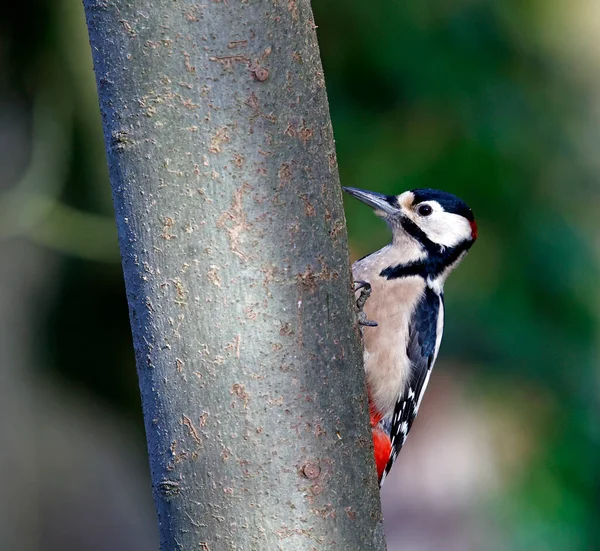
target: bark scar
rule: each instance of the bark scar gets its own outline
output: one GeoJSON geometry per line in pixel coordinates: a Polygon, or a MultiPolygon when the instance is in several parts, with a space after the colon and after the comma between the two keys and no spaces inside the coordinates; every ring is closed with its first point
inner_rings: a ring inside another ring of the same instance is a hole
{"type": "Polygon", "coordinates": [[[248,262],[248,257],[240,248],[242,234],[251,227],[248,225],[246,215],[243,209],[243,195],[252,187],[245,182],[234,194],[232,203],[230,209],[224,212],[217,221],[216,225],[221,228],[225,228],[229,237],[231,251],[244,261],[248,262]]]}

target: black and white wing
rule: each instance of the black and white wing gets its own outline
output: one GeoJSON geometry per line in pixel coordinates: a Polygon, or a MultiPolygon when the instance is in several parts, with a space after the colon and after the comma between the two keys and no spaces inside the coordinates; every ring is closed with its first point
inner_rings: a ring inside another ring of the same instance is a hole
{"type": "Polygon", "coordinates": [[[382,477],[381,484],[391,469],[406,439],[416,415],[429,380],[430,374],[438,352],[442,334],[444,309],[443,304],[443,295],[437,293],[427,286],[421,299],[417,305],[411,319],[407,348],[407,354],[411,364],[411,374],[406,389],[396,404],[391,420],[383,421],[389,431],[392,449],[390,458],[382,477]]]}

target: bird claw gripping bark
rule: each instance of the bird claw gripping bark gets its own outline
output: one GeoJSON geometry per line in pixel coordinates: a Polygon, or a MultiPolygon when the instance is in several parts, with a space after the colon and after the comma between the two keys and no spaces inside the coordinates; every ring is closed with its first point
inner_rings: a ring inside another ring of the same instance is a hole
{"type": "Polygon", "coordinates": [[[375,321],[367,319],[367,317],[363,309],[366,302],[370,296],[372,288],[370,284],[365,281],[360,280],[355,282],[356,287],[355,292],[360,290],[360,295],[356,301],[356,305],[358,309],[358,323],[363,326],[374,327],[378,325],[375,321]]]}

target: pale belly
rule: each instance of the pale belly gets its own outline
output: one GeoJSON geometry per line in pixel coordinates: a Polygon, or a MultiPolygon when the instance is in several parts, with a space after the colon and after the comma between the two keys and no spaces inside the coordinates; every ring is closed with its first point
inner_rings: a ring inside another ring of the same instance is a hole
{"type": "Polygon", "coordinates": [[[376,254],[352,265],[354,280],[364,280],[370,283],[372,287],[371,295],[364,307],[367,318],[378,323],[378,327],[365,327],[363,332],[364,344],[364,364],[370,399],[382,416],[391,415],[398,397],[404,389],[410,374],[411,366],[406,352],[407,346],[408,328],[412,314],[423,293],[425,282],[421,277],[411,277],[388,280],[378,275],[386,266],[387,260],[376,254]]]}

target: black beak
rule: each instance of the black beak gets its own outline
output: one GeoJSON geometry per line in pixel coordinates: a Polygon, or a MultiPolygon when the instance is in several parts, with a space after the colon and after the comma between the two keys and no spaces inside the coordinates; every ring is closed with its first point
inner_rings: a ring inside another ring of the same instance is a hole
{"type": "Polygon", "coordinates": [[[343,187],[342,189],[346,192],[374,209],[390,215],[398,213],[397,201],[394,196],[389,196],[375,192],[363,190],[357,188],[343,187]]]}

